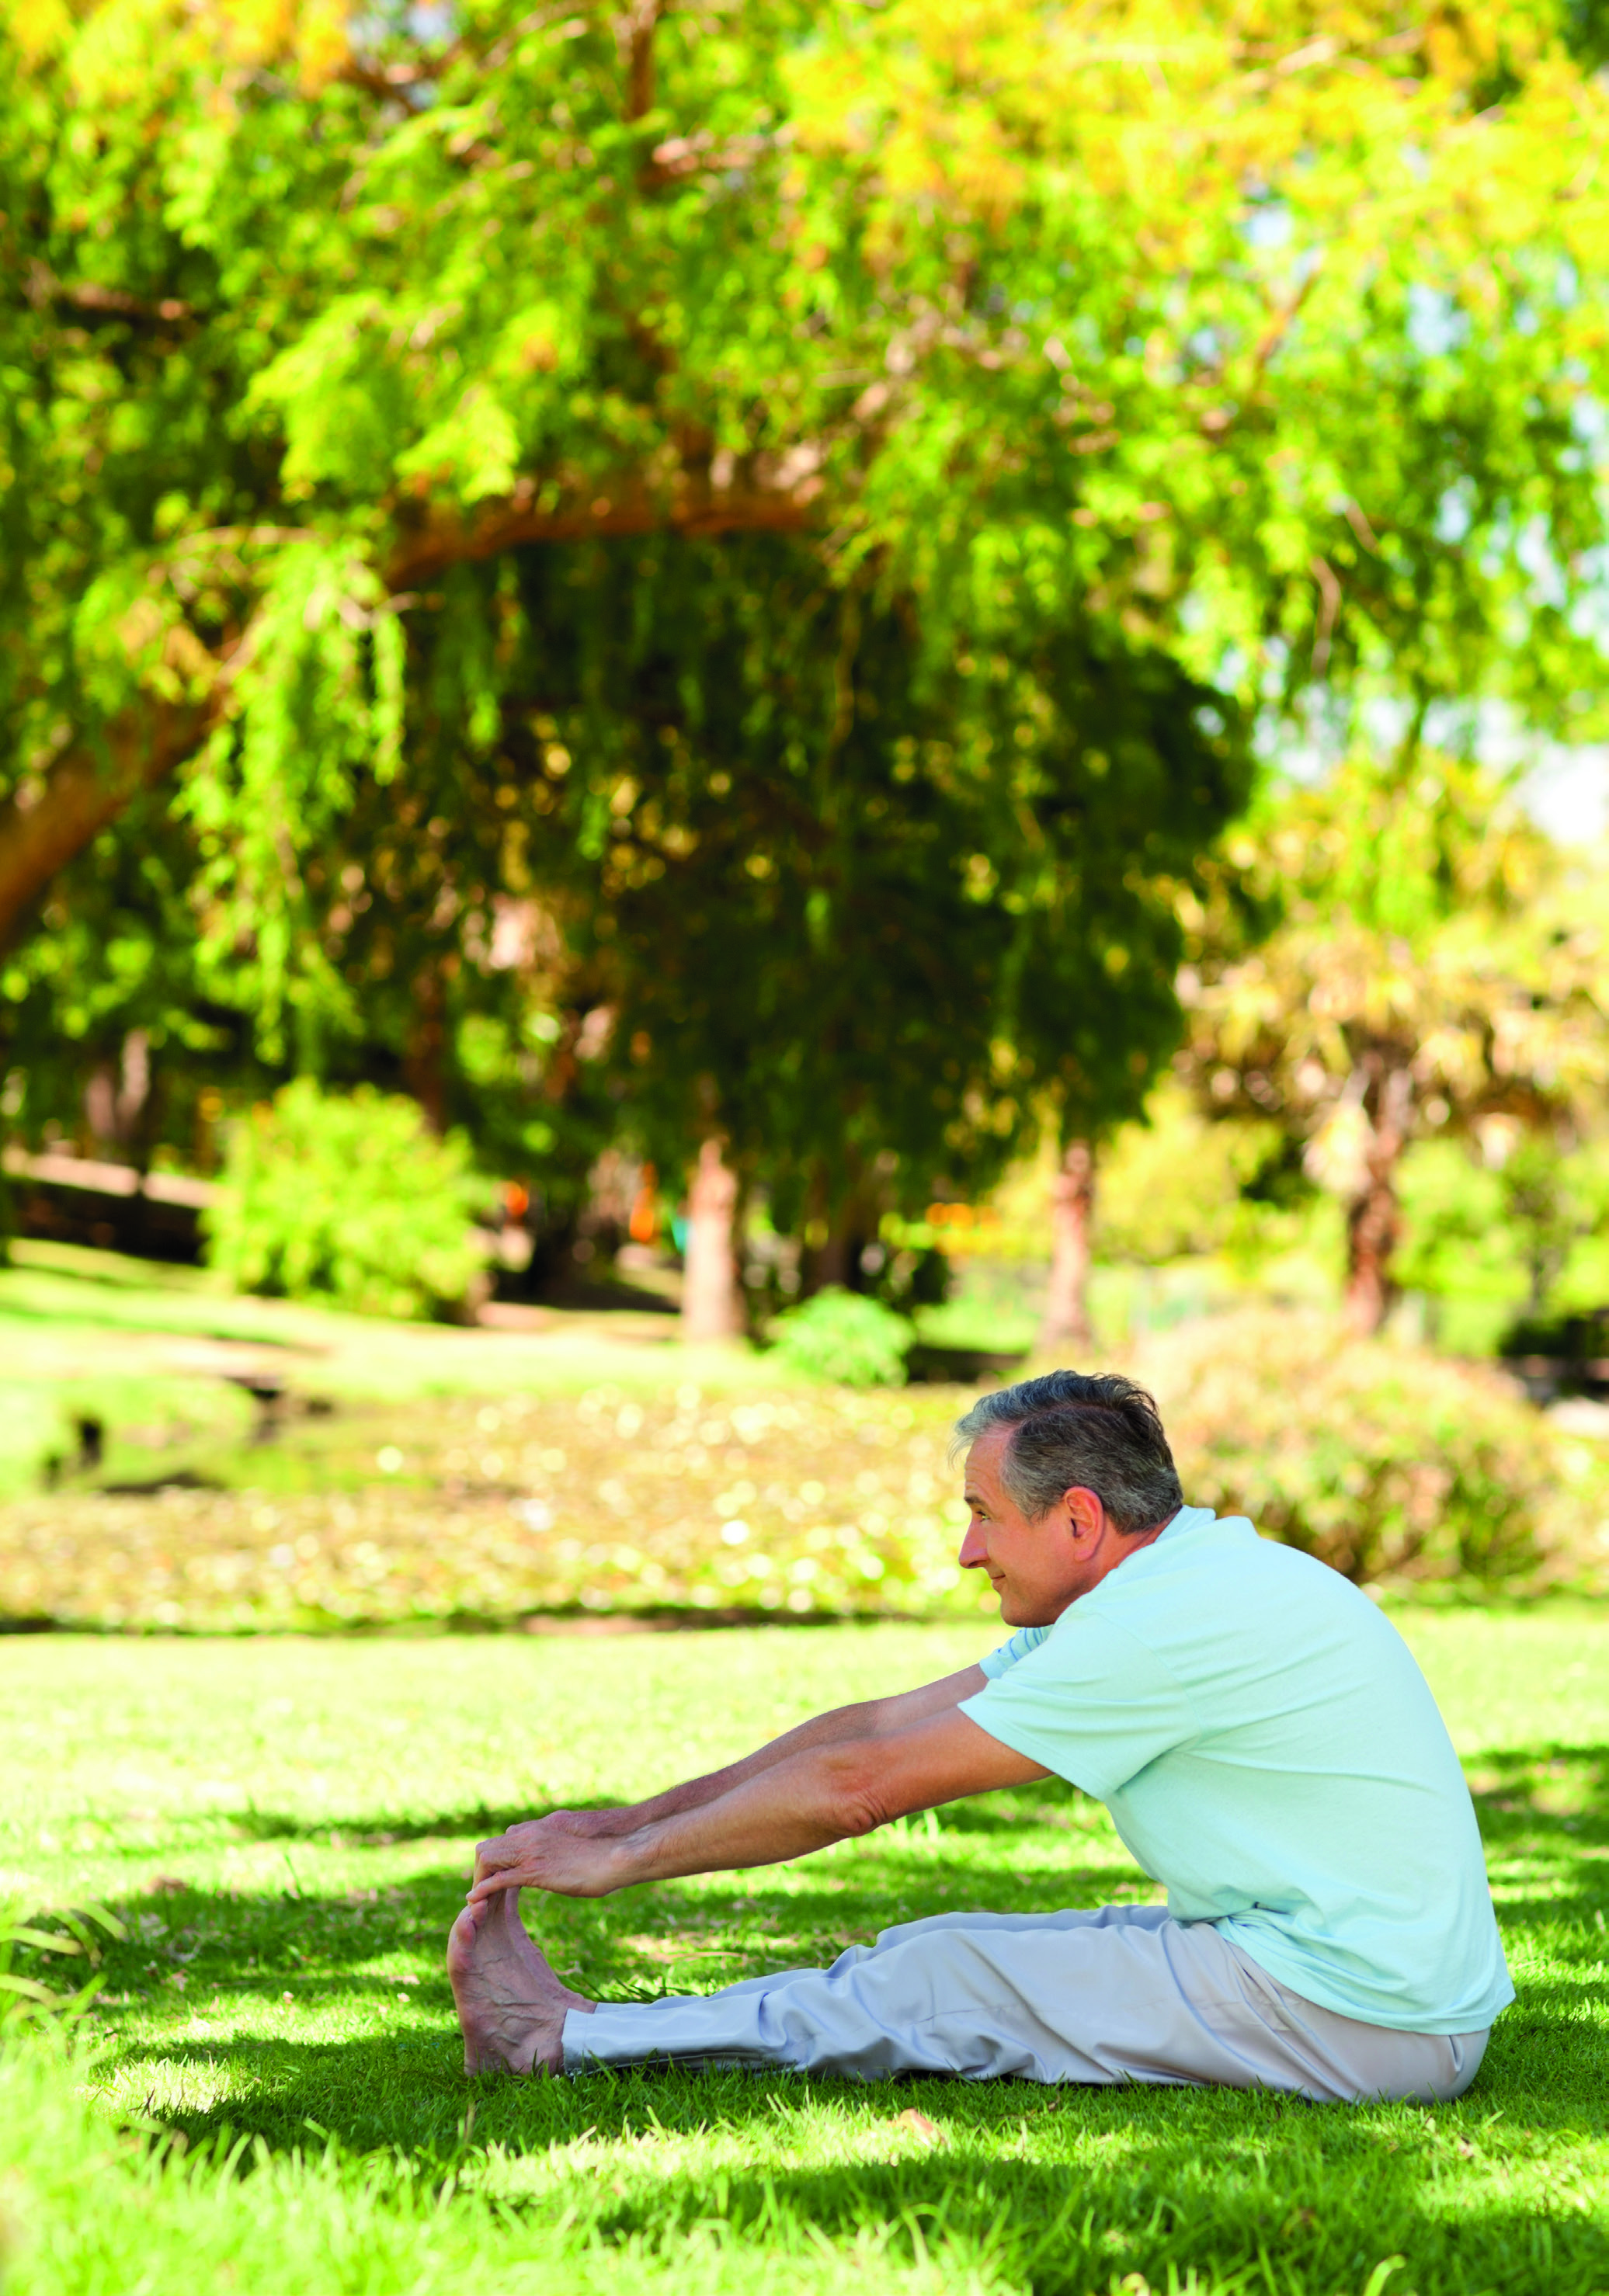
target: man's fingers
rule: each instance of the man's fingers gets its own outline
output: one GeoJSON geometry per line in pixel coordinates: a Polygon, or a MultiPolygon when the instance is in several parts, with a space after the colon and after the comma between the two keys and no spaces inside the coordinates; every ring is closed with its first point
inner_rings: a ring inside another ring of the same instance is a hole
{"type": "Polygon", "coordinates": [[[466,1902],[472,1906],[487,1902],[491,1898],[509,1889],[534,1885],[532,1877],[521,1875],[516,1872],[504,1872],[477,1876],[467,1896],[466,1902]]]}
{"type": "Polygon", "coordinates": [[[519,1864],[521,1853],[520,1847],[509,1835],[480,1842],[477,1847],[474,1869],[477,1878],[486,1873],[504,1871],[519,1864]]]}

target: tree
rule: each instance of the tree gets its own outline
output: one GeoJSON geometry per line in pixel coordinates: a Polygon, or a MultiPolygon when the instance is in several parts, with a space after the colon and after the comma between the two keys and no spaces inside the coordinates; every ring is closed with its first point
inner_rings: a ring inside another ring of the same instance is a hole
{"type": "MultiPolygon", "coordinates": [[[[943,988],[959,1033],[946,1153],[979,1155],[1051,1098],[1066,1139],[1096,1138],[1142,1078],[1107,1050],[1126,1037],[1144,1069],[1174,1021],[1161,904],[1176,844],[1210,838],[1238,795],[1232,770],[1190,777],[1255,702],[1386,685],[1423,714],[1439,696],[1502,692],[1523,710],[1588,689],[1594,655],[1570,619],[1599,518],[1585,410],[1603,388],[1601,148],[1609,104],[1549,15],[1479,7],[1408,33],[1382,4],[1042,11],[951,4],[529,16],[500,0],[427,18],[109,0],[78,15],[12,8],[0,127],[5,198],[0,688],[12,794],[0,808],[0,930],[91,932],[105,913],[94,880],[176,814],[175,899],[200,939],[196,978],[271,1063],[388,1062],[438,1111],[471,1096],[523,1156],[563,1103],[607,1126],[627,1092],[650,1128],[683,1108],[685,1160],[715,1075],[737,1170],[763,1116],[776,1171],[841,1255],[878,1159],[932,1133],[933,1036],[920,932],[959,931],[943,988]],[[811,839],[776,835],[780,736],[682,748],[686,808],[768,825],[748,854],[713,827],[681,856],[632,831],[618,842],[666,873],[638,884],[611,860],[619,761],[680,718],[589,691],[567,846],[519,816],[554,780],[528,722],[578,707],[530,619],[563,591],[590,660],[676,660],[694,557],[702,608],[773,661],[808,627],[808,674],[784,712],[825,794],[811,839]],[[820,694],[827,660],[841,693],[885,702],[924,765],[874,788],[820,694]],[[745,872],[734,932],[657,943],[670,902],[725,850],[745,872]],[[841,985],[899,958],[907,991],[899,1029],[864,1026],[841,985]],[[835,955],[836,1038],[783,973],[800,949],[835,955]],[[758,545],[792,553],[775,627],[752,620],[758,545]],[[912,851],[958,832],[965,894],[912,851]],[[810,868],[773,890],[745,863],[810,848],[810,868]],[[866,930],[865,901],[901,898],[899,948],[866,930]],[[1172,694],[1182,742],[1159,782],[1149,761],[1172,694]],[[793,1031],[760,1088],[751,1047],[793,1031]]],[[[37,1045],[52,961],[28,950],[5,987],[37,1045]]]]}
{"type": "Polygon", "coordinates": [[[989,655],[924,670],[908,603],[841,594],[795,545],[755,538],[736,550],[674,543],[578,582],[555,554],[522,566],[528,652],[513,675],[548,705],[511,770],[529,866],[554,882],[569,868],[591,936],[577,940],[612,1013],[608,1066],[657,1163],[674,1166],[682,1143],[718,1131],[748,1185],[760,1181],[790,1230],[818,1221],[848,1268],[887,1209],[919,1209],[947,1167],[984,1185],[1046,1101],[1129,1113],[1173,1044],[1179,937],[1171,889],[1245,796],[1248,763],[1219,695],[1190,685],[1163,656],[1137,656],[1024,618],[989,655]],[[666,592],[640,636],[624,611],[595,615],[615,582],[624,593],[666,592]]]}
{"type": "Polygon", "coordinates": [[[1228,844],[1239,893],[1278,919],[1266,940],[1248,948],[1226,884],[1212,912],[1197,915],[1197,959],[1185,983],[1190,1029],[1182,1065],[1205,1110],[1269,1119],[1303,1144],[1308,1171],[1345,1202],[1348,1229],[1347,1311],[1356,1329],[1376,1330],[1389,1308],[1400,1228],[1399,1168],[1415,1137],[1464,1133],[1501,1116],[1530,1128],[1556,1124],[1600,1092],[1609,1071],[1609,955],[1591,892],[1572,882],[1559,857],[1498,781],[1473,764],[1423,752],[1382,760],[1354,755],[1319,788],[1288,790],[1228,844]]]}

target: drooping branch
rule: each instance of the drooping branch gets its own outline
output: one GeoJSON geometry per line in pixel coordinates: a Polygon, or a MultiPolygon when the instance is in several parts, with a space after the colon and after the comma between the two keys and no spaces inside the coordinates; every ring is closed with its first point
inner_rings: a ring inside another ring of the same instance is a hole
{"type": "MultiPolygon", "coordinates": [[[[482,561],[521,545],[664,532],[687,535],[799,530],[809,522],[813,501],[823,489],[817,450],[807,445],[759,469],[742,488],[716,488],[706,473],[683,472],[669,489],[655,489],[637,473],[562,495],[526,480],[508,496],[467,519],[452,511],[427,513],[400,533],[382,570],[391,594],[417,591],[456,563],[482,561]]],[[[55,873],[72,861],[143,791],[163,780],[199,748],[226,703],[231,667],[220,661],[213,698],[205,703],[133,705],[90,739],[76,743],[54,762],[42,783],[0,803],[0,947],[10,945],[55,873]]],[[[306,538],[300,529],[286,532],[288,541],[306,538]]]]}

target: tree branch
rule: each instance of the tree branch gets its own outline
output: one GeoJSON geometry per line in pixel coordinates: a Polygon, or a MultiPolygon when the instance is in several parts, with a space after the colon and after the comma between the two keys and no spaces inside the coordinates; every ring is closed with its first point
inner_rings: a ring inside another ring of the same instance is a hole
{"type": "Polygon", "coordinates": [[[684,481],[669,503],[636,477],[602,481],[590,500],[552,501],[529,480],[466,521],[451,512],[434,512],[401,535],[386,562],[385,579],[390,591],[418,588],[456,563],[479,561],[521,545],[665,532],[685,535],[800,530],[809,521],[812,502],[822,490],[815,453],[799,448],[775,468],[768,485],[761,478],[742,490],[684,481]]]}
{"type": "Polygon", "coordinates": [[[42,789],[21,791],[0,805],[0,947],[9,946],[54,874],[80,853],[140,792],[163,778],[200,745],[216,714],[211,705],[154,703],[124,711],[103,729],[100,743],[80,742],[62,755],[49,770],[42,789]]]}
{"type": "MultiPolygon", "coordinates": [[[[456,563],[483,560],[523,544],[664,532],[708,535],[743,531],[797,531],[804,526],[824,482],[817,474],[819,450],[805,446],[768,464],[761,460],[747,486],[716,488],[705,474],[678,481],[669,500],[636,475],[601,483],[598,493],[554,501],[530,480],[467,521],[452,512],[428,512],[398,537],[384,570],[392,594],[420,589],[456,563]]],[[[81,741],[60,757],[38,786],[0,803],[0,948],[13,943],[49,882],[144,791],[160,782],[193,754],[217,722],[227,690],[229,665],[220,662],[214,697],[203,703],[135,705],[103,727],[97,742],[81,741]]],[[[246,538],[301,539],[301,530],[250,529],[246,538]]]]}

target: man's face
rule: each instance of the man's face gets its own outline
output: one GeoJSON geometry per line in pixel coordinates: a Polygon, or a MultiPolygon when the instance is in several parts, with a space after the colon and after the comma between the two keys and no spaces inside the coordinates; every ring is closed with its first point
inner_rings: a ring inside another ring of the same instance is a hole
{"type": "Polygon", "coordinates": [[[1107,1529],[1103,1508],[1092,1492],[1075,1492],[1036,1522],[1027,1518],[1003,1486],[999,1470],[1012,1431],[998,1427],[989,1429],[973,1444],[966,1461],[965,1497],[972,1516],[958,1557],[963,1568],[984,1569],[1001,1599],[1001,1620],[1013,1627],[1052,1624],[1076,1598],[1104,1575],[1107,1529]],[[1097,1520],[1081,1523],[1078,1517],[1092,1509],[1097,1520]],[[1071,1505],[1072,1500],[1089,1503],[1084,1509],[1071,1505]]]}

